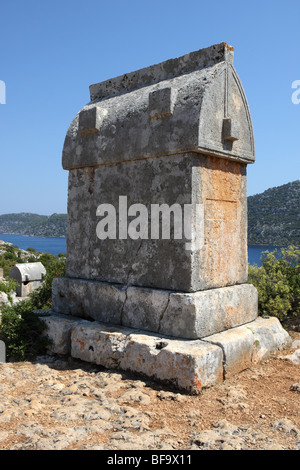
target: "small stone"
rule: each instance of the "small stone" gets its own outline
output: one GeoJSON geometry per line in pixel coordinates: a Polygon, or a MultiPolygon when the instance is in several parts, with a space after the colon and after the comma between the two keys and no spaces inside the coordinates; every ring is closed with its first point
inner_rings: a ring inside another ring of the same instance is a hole
{"type": "Polygon", "coordinates": [[[184,396],[183,396],[179,393],[168,392],[164,391],[160,391],[157,395],[157,397],[161,400],[178,401],[182,401],[184,400],[184,396]]]}
{"type": "Polygon", "coordinates": [[[293,354],[283,356],[279,356],[280,359],[286,360],[291,362],[296,365],[300,364],[300,349],[296,349],[293,353],[293,354]]]}
{"type": "Polygon", "coordinates": [[[149,396],[149,395],[146,394],[138,390],[133,389],[135,390],[129,390],[124,393],[119,397],[118,402],[122,402],[122,403],[126,402],[130,403],[135,402],[133,403],[149,404],[151,400],[149,396]]]}
{"type": "Polygon", "coordinates": [[[300,382],[296,383],[293,383],[295,384],[291,385],[290,389],[291,391],[295,391],[299,393],[300,393],[300,382]]]}
{"type": "Polygon", "coordinates": [[[290,420],[286,418],[282,418],[274,423],[273,427],[278,430],[287,434],[292,434],[296,435],[296,436],[300,434],[300,431],[294,423],[290,420]]]}

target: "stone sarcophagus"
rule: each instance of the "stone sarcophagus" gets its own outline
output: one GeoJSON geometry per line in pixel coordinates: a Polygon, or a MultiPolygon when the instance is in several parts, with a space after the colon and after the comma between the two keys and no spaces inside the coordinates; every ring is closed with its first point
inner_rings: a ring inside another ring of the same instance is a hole
{"type": "Polygon", "coordinates": [[[247,283],[247,222],[246,165],[255,161],[251,118],[241,83],[234,69],[232,47],[221,44],[90,87],[91,102],[78,113],[68,130],[63,151],[63,167],[69,171],[68,227],[67,242],[67,279],[57,281],[54,304],[57,310],[95,319],[182,337],[195,338],[218,332],[253,319],[257,315],[255,290],[247,283]]]}
{"type": "MultiPolygon", "coordinates": [[[[67,251],[66,277],[53,280],[53,311],[95,321],[115,332],[125,328],[125,338],[138,331],[147,332],[156,338],[167,337],[172,345],[172,338],[190,340],[188,347],[196,347],[200,340],[254,321],[257,316],[257,291],[247,280],[247,214],[246,167],[255,161],[254,141],[251,117],[243,88],[233,65],[233,48],[223,43],[97,84],[90,86],[91,101],[78,112],[68,130],[63,149],[63,168],[69,171],[67,251]]],[[[130,357],[129,353],[120,360],[124,369],[130,357]]],[[[102,363],[99,355],[92,360],[102,363]]]]}
{"type": "Polygon", "coordinates": [[[9,278],[17,281],[18,285],[16,292],[17,296],[21,297],[25,297],[35,290],[42,286],[46,272],[45,268],[41,262],[33,262],[31,263],[23,263],[14,265],[11,270],[9,274],[9,278]]]}

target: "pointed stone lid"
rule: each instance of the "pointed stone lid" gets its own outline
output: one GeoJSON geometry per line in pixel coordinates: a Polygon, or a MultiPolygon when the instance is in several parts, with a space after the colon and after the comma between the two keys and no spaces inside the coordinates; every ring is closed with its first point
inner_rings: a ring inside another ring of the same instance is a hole
{"type": "Polygon", "coordinates": [[[249,163],[253,163],[255,159],[254,139],[251,117],[246,97],[241,83],[233,65],[233,48],[224,42],[216,45],[173,59],[90,86],[91,102],[81,109],[70,125],[65,141],[63,152],[63,168],[68,169],[97,166],[132,160],[167,156],[192,152],[249,163]]]}

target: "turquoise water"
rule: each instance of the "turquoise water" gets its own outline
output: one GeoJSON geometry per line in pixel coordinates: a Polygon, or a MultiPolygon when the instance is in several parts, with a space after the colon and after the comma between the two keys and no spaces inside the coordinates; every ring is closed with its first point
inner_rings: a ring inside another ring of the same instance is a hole
{"type": "MultiPolygon", "coordinates": [[[[2,234],[0,232],[0,240],[12,243],[20,248],[25,250],[29,247],[36,249],[37,252],[47,252],[56,255],[59,253],[66,253],[66,239],[57,237],[38,237],[18,235],[2,234]]],[[[248,260],[250,264],[255,264],[260,265],[260,261],[261,253],[267,250],[272,251],[276,248],[280,251],[281,247],[268,245],[250,245],[248,248],[248,260]]]]}

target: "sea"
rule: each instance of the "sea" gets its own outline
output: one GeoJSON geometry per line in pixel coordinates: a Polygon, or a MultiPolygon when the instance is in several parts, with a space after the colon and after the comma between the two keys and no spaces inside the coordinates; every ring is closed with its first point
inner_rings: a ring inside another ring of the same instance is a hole
{"type": "MultiPolygon", "coordinates": [[[[62,237],[42,237],[28,236],[9,234],[0,234],[0,240],[11,243],[17,246],[21,249],[34,248],[38,252],[46,252],[54,255],[58,255],[60,253],[66,253],[66,238],[62,237]]],[[[260,259],[263,251],[274,251],[276,248],[279,253],[282,246],[264,245],[248,245],[248,261],[251,265],[255,264],[260,267],[261,263],[260,259]]]]}
{"type": "Polygon", "coordinates": [[[27,250],[29,247],[34,249],[38,252],[46,252],[54,255],[58,255],[60,253],[66,253],[66,237],[41,237],[29,236],[10,234],[4,234],[0,233],[0,240],[11,243],[21,249],[27,250]]]}

